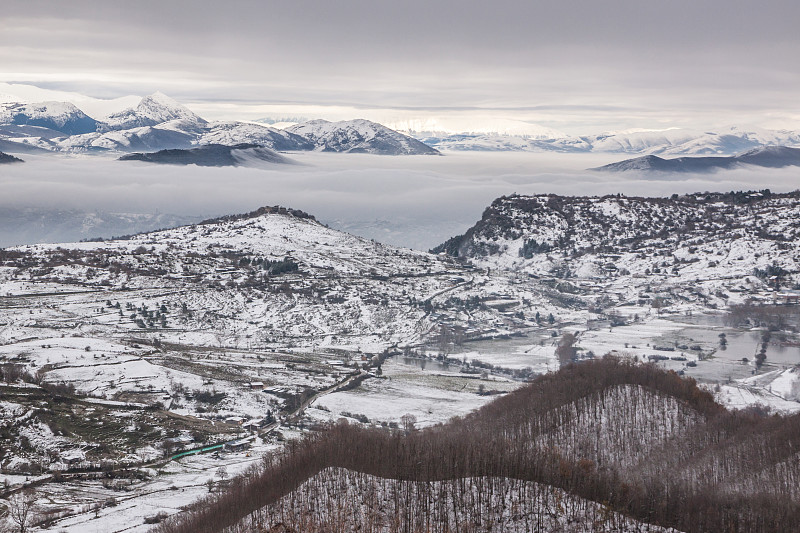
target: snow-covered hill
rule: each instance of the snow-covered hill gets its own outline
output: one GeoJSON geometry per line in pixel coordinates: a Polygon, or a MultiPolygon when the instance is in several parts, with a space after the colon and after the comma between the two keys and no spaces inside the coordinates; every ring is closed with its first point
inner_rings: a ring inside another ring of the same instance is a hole
{"type": "Polygon", "coordinates": [[[397,155],[438,154],[436,150],[425,144],[411,137],[404,135],[379,124],[366,120],[359,119],[350,121],[331,122],[324,120],[314,120],[289,127],[287,131],[305,138],[315,146],[314,150],[332,152],[365,153],[388,155],[397,155]]]}
{"type": "Polygon", "coordinates": [[[43,102],[41,103],[0,103],[0,124],[38,126],[57,131],[67,135],[81,134],[95,131],[99,123],[84,113],[73,104],[64,102],[43,102]]]}
{"type": "Polygon", "coordinates": [[[57,148],[63,151],[78,152],[111,151],[127,152],[132,151],[147,151],[178,148],[185,148],[191,146],[196,137],[193,133],[178,130],[160,125],[155,127],[149,126],[139,127],[123,130],[115,130],[102,133],[98,132],[72,136],[57,140],[57,148]]]}
{"type": "Polygon", "coordinates": [[[773,264],[792,273],[800,272],[800,227],[796,224],[800,213],[800,193],[778,194],[752,191],[743,193],[675,195],[671,198],[646,198],[617,196],[595,197],[565,197],[553,195],[522,196],[516,195],[498,198],[486,209],[481,220],[464,234],[441,245],[437,250],[495,268],[526,271],[539,275],[553,275],[592,278],[659,275],[660,279],[678,281],[692,279],[745,278],[773,264]]]}

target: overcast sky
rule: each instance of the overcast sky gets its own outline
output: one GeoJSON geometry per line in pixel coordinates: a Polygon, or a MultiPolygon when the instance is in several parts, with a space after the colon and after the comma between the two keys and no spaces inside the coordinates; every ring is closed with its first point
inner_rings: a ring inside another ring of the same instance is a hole
{"type": "Polygon", "coordinates": [[[459,0],[349,1],[282,1],[72,1],[4,0],[0,17],[0,80],[109,98],[161,90],[209,118],[245,118],[292,116],[351,118],[358,116],[389,122],[453,117],[480,125],[502,118],[529,121],[571,133],[589,133],[610,129],[686,126],[704,128],[733,123],[800,129],[800,1],[782,0],[758,2],[736,0],[606,1],[459,0]]]}

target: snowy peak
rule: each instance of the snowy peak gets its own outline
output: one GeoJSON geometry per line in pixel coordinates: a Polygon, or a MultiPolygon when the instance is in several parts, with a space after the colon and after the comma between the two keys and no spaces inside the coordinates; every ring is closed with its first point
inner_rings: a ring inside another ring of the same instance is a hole
{"type": "Polygon", "coordinates": [[[313,120],[287,128],[288,132],[298,135],[312,143],[317,151],[357,153],[366,153],[384,155],[401,155],[438,154],[438,151],[411,137],[402,134],[377,123],[363,119],[345,121],[331,122],[324,120],[313,120]]]}
{"type": "MultiPolygon", "coordinates": [[[[99,243],[60,244],[59,246],[85,250],[102,249],[127,254],[144,245],[166,254],[161,262],[168,275],[184,275],[184,267],[186,256],[202,256],[211,262],[197,265],[201,272],[215,269],[226,263],[225,256],[257,256],[279,261],[289,257],[305,271],[312,271],[328,275],[331,271],[362,276],[393,273],[423,273],[430,266],[431,256],[423,252],[394,248],[329,228],[319,223],[313,216],[298,210],[277,206],[261,208],[246,214],[226,216],[208,220],[193,225],[136,235],[120,240],[110,240],[99,243]]],[[[34,245],[25,249],[43,250],[49,245],[34,245]]]]}
{"type": "Polygon", "coordinates": [[[195,125],[204,125],[206,121],[175,100],[159,92],[143,98],[137,106],[108,116],[105,120],[104,129],[109,130],[121,130],[149,126],[153,126],[173,121],[179,121],[195,125]]]}
{"type": "Polygon", "coordinates": [[[0,104],[0,124],[10,125],[43,127],[69,135],[93,132],[97,129],[97,122],[71,103],[62,102],[18,103],[12,102],[0,104]]]}

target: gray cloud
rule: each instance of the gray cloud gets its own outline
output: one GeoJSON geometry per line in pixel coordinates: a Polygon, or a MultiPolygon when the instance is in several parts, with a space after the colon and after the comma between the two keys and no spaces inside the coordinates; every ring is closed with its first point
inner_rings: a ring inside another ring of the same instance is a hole
{"type": "Polygon", "coordinates": [[[648,122],[726,122],[800,115],[795,92],[800,80],[798,63],[800,4],[786,0],[758,4],[740,0],[673,1],[666,4],[628,0],[540,2],[518,1],[475,2],[454,0],[389,2],[359,1],[330,2],[184,1],[121,2],[12,0],[5,3],[0,26],[0,61],[5,81],[26,81],[109,96],[162,89],[183,100],[227,100],[257,103],[333,104],[346,102],[369,108],[413,108],[575,106],[571,115],[529,112],[527,117],[550,123],[641,126],[648,122]],[[592,110],[611,107],[623,110],[613,115],[592,110]]]}

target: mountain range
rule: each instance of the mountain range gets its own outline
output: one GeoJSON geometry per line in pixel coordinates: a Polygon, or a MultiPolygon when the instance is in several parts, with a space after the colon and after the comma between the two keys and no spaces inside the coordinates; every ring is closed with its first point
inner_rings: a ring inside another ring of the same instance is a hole
{"type": "Polygon", "coordinates": [[[555,132],[548,135],[513,135],[498,133],[464,133],[410,132],[414,137],[440,150],[473,151],[517,151],[579,153],[598,152],[607,153],[632,153],[657,155],[731,155],[762,146],[800,146],[800,132],[783,130],[769,130],[753,127],[730,126],[717,131],[698,131],[685,129],[651,130],[633,130],[587,135],[572,136],[555,132]]]}
{"type": "Polygon", "coordinates": [[[393,155],[438,154],[436,150],[412,138],[373,122],[362,120],[331,122],[315,120],[283,130],[261,124],[237,122],[209,122],[163,93],[158,92],[144,98],[135,106],[97,120],[87,115],[71,103],[49,102],[33,104],[12,102],[0,104],[0,149],[19,153],[52,151],[69,152],[135,152],[190,148],[201,145],[220,144],[231,146],[241,144],[253,144],[277,151],[316,151],[362,153],[393,155]]]}
{"type": "Polygon", "coordinates": [[[410,122],[398,123],[401,132],[364,119],[341,121],[310,120],[297,124],[281,123],[282,129],[263,123],[229,121],[213,122],[206,120],[163,93],[157,92],[143,98],[136,106],[101,117],[93,117],[69,102],[0,102],[0,150],[16,153],[51,151],[84,152],[132,152],[184,148],[205,144],[258,144],[277,151],[315,151],[361,153],[388,155],[435,154],[439,151],[505,151],[582,153],[591,152],[626,153],[665,156],[676,155],[729,156],[764,146],[800,146],[800,131],[772,130],[747,126],[729,126],[714,131],[673,128],[662,130],[637,129],[595,134],[570,135],[551,128],[530,124],[527,128],[489,132],[420,131],[411,127],[432,127],[436,124],[410,122]]]}

